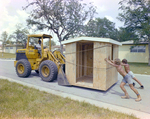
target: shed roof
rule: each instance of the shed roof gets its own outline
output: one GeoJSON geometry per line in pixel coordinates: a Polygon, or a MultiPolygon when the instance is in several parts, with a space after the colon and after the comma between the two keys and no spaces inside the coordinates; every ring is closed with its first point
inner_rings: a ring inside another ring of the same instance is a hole
{"type": "Polygon", "coordinates": [[[62,44],[66,44],[80,41],[92,41],[101,42],[105,42],[114,44],[118,45],[122,45],[123,44],[119,42],[109,38],[105,38],[95,37],[79,37],[71,39],[63,41],[62,40],[62,44]]]}

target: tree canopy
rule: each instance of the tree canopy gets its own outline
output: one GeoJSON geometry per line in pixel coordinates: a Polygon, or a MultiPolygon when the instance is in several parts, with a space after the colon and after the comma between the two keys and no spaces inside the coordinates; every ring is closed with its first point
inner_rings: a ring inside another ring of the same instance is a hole
{"type": "Polygon", "coordinates": [[[124,22],[124,25],[127,30],[128,28],[128,31],[136,32],[139,36],[139,37],[144,39],[145,40],[150,40],[150,1],[148,0],[123,0],[119,2],[120,6],[120,8],[118,9],[123,10],[121,11],[123,12],[119,13],[119,15],[118,19],[123,22],[124,22]]]}
{"type": "Polygon", "coordinates": [[[16,42],[16,44],[20,44],[25,46],[26,44],[27,38],[27,34],[28,36],[29,32],[26,28],[22,27],[22,24],[18,24],[16,25],[16,29],[10,36],[10,38],[15,40],[16,42]]]}
{"type": "Polygon", "coordinates": [[[117,32],[118,32],[116,28],[115,27],[115,23],[114,23],[110,21],[106,18],[101,18],[103,19],[99,18],[97,18],[94,20],[89,21],[87,25],[85,27],[85,34],[86,36],[95,37],[102,37],[111,38],[115,40],[119,39],[117,37],[117,32]]]}
{"type": "MultiPolygon", "coordinates": [[[[56,44],[54,40],[51,40],[51,46],[55,46],[56,44]]],[[[46,42],[45,43],[48,47],[49,45],[49,40],[46,42]]]]}
{"type": "Polygon", "coordinates": [[[25,7],[26,11],[28,7],[32,6],[32,10],[31,10],[29,18],[27,20],[28,25],[36,26],[37,30],[41,30],[46,29],[55,33],[57,36],[59,40],[59,41],[61,45],[61,41],[67,40],[70,36],[75,36],[79,34],[82,34],[82,30],[85,23],[93,18],[95,13],[96,13],[95,7],[90,4],[83,4],[79,1],[81,0],[33,0],[33,2],[31,2],[25,7]]]}
{"type": "Polygon", "coordinates": [[[3,51],[6,44],[9,40],[10,38],[7,32],[5,31],[3,32],[2,33],[0,39],[0,40],[2,43],[2,49],[3,51]]]}
{"type": "Polygon", "coordinates": [[[133,31],[131,31],[126,28],[120,27],[118,31],[118,36],[117,34],[118,38],[118,42],[119,40],[120,42],[123,41],[134,40],[138,40],[138,35],[133,31]]]}

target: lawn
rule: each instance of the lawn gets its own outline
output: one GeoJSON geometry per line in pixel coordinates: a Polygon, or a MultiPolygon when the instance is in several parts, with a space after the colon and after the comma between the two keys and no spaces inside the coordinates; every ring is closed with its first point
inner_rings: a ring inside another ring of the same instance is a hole
{"type": "Polygon", "coordinates": [[[16,54],[8,53],[4,53],[0,52],[0,58],[5,59],[16,58],[16,54]]]}
{"type": "Polygon", "coordinates": [[[133,71],[134,74],[141,74],[150,75],[150,66],[148,66],[148,63],[129,63],[130,67],[130,70],[133,71]]]}
{"type": "Polygon", "coordinates": [[[32,119],[30,118],[39,119],[54,119],[52,118],[59,119],[138,119],[132,115],[128,115],[121,113],[102,108],[97,107],[93,105],[83,102],[74,101],[70,99],[57,96],[44,92],[31,88],[12,82],[10,82],[6,80],[0,79],[0,119],[27,119],[32,119]]]}

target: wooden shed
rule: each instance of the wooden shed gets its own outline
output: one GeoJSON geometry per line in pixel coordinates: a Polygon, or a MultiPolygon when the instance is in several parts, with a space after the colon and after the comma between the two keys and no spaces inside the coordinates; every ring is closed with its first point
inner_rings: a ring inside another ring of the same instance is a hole
{"type": "Polygon", "coordinates": [[[108,89],[114,84],[118,81],[118,74],[115,67],[114,67],[107,63],[106,62],[104,59],[110,57],[110,59],[115,60],[113,59],[118,58],[118,53],[119,45],[121,45],[121,43],[114,40],[108,38],[88,37],[79,37],[77,38],[76,38],[68,40],[62,42],[62,44],[66,45],[66,50],[65,54],[66,60],[66,66],[65,73],[68,80],[71,85],[79,86],[89,88],[95,89],[102,90],[106,91],[108,89]]]}

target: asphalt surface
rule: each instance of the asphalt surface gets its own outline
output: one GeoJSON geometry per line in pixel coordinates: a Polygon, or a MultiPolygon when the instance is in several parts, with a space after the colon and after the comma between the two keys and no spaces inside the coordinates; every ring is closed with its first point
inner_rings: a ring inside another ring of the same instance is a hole
{"type": "Polygon", "coordinates": [[[135,74],[136,77],[141,81],[144,86],[144,89],[138,89],[139,85],[136,83],[135,87],[138,91],[142,97],[142,101],[138,102],[135,101],[136,97],[135,93],[130,89],[128,85],[124,85],[130,95],[130,99],[121,99],[121,98],[124,94],[120,88],[119,86],[122,79],[122,78],[118,73],[118,82],[112,86],[109,90],[105,91],[96,90],[92,89],[85,88],[73,86],[58,86],[57,81],[51,82],[46,82],[42,81],[40,77],[33,70],[28,78],[21,78],[16,75],[16,73],[14,65],[13,60],[4,60],[0,59],[0,78],[5,79],[25,85],[31,87],[33,87],[42,91],[46,91],[50,93],[64,97],[68,97],[74,100],[84,101],[95,105],[101,107],[107,108],[111,110],[112,110],[129,114],[132,114],[142,119],[150,119],[150,75],[143,75],[135,74]]]}

